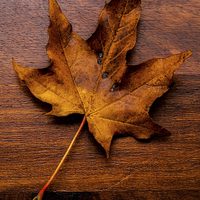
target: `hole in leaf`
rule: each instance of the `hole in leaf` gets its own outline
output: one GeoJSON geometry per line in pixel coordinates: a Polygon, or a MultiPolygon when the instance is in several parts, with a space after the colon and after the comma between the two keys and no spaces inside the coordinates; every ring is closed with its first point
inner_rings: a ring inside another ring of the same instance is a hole
{"type": "Polygon", "coordinates": [[[108,78],[108,72],[105,71],[102,76],[103,79],[108,78]]]}

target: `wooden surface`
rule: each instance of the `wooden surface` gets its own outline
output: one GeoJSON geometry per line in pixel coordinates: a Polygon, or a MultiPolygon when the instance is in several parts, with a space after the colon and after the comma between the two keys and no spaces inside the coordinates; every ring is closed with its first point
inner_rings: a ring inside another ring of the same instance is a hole
{"type": "MultiPolygon", "coordinates": [[[[112,143],[110,159],[106,159],[104,151],[89,132],[86,124],[83,129],[70,154],[53,182],[48,189],[44,199],[114,199],[197,199],[200,195],[200,167],[199,163],[200,147],[200,29],[200,0],[168,0],[164,1],[154,0],[142,0],[143,11],[138,28],[138,35],[136,47],[127,54],[128,64],[136,64],[154,57],[166,57],[176,53],[191,49],[194,54],[175,72],[174,83],[171,90],[153,104],[150,113],[153,119],[159,124],[172,132],[171,136],[164,138],[155,138],[146,142],[138,141],[131,137],[115,137],[112,143]]],[[[48,0],[1,0],[0,9],[0,199],[29,199],[33,198],[50,177],[68,146],[82,119],[82,116],[74,115],[64,118],[51,117],[43,115],[51,110],[51,106],[41,102],[33,97],[25,85],[19,79],[12,67],[11,58],[14,57],[17,63],[29,67],[46,67],[50,62],[45,50],[45,46],[48,40],[46,30],[49,24],[48,7],[48,0]]],[[[86,40],[95,30],[98,16],[104,5],[105,0],[58,0],[61,9],[73,26],[73,30],[86,40]]]]}

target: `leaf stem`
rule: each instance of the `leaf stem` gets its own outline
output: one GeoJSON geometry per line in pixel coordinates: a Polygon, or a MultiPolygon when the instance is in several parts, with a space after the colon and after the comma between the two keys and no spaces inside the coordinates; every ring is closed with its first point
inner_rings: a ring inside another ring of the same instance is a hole
{"type": "Polygon", "coordinates": [[[48,181],[40,191],[38,194],[33,200],[42,200],[43,195],[46,189],[52,181],[59,170],[64,161],[71,149],[74,143],[82,128],[85,123],[86,119],[85,114],[84,117],[79,128],[71,142],[66,152],[62,158],[56,169],[48,181]]]}

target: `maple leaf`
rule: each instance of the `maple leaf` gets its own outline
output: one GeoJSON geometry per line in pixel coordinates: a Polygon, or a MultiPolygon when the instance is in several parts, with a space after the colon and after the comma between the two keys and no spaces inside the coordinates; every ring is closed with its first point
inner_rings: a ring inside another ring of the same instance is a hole
{"type": "Polygon", "coordinates": [[[49,0],[49,11],[51,23],[48,29],[49,39],[46,50],[51,60],[50,66],[43,69],[31,69],[18,65],[13,59],[13,65],[20,78],[25,81],[33,95],[39,99],[52,105],[52,110],[47,114],[57,116],[65,116],[76,113],[85,115],[88,125],[90,131],[105,150],[108,158],[111,142],[114,134],[124,134],[128,133],[138,139],[147,139],[157,135],[162,136],[169,135],[169,132],[155,123],[149,115],[149,109],[155,99],[161,96],[170,88],[174,71],[191,55],[191,51],[187,51],[164,59],[155,58],[142,63],[136,66],[128,66],[126,62],[126,52],[134,47],[136,40],[136,29],[141,13],[141,4],[140,0],[112,0],[110,3],[106,4],[99,17],[97,29],[89,39],[85,40],[72,31],[72,26],[61,11],[59,6],[55,0],[49,0]]]}

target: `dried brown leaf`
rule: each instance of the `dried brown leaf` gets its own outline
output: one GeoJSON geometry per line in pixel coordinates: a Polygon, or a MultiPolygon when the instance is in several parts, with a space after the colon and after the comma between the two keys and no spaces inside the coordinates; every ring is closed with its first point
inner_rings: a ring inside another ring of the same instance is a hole
{"type": "Polygon", "coordinates": [[[155,99],[163,95],[170,87],[174,71],[191,55],[191,51],[188,51],[162,59],[158,58],[147,61],[136,66],[127,66],[126,61],[126,52],[134,47],[136,40],[136,30],[141,12],[141,4],[140,0],[112,0],[110,3],[106,4],[99,17],[97,29],[89,39],[85,40],[72,31],[72,26],[61,11],[59,6],[55,0],[49,0],[49,11],[51,23],[48,28],[49,40],[46,49],[52,64],[48,67],[43,69],[31,69],[18,65],[13,59],[13,65],[20,78],[26,83],[33,95],[39,99],[52,105],[52,109],[49,115],[64,116],[75,113],[84,114],[86,117],[90,131],[105,150],[108,157],[111,143],[114,134],[129,134],[138,139],[147,139],[157,135],[162,136],[167,135],[170,133],[155,123],[149,115],[149,109],[155,99]]]}

